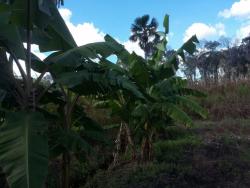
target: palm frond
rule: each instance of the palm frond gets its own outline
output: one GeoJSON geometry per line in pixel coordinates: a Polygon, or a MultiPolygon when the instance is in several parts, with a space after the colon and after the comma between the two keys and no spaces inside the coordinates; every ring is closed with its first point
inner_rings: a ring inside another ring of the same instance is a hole
{"type": "Polygon", "coordinates": [[[154,18],[152,18],[151,23],[149,25],[150,28],[157,28],[159,26],[158,21],[154,18]]]}
{"type": "Polygon", "coordinates": [[[139,39],[138,38],[137,34],[134,34],[130,36],[129,39],[130,41],[135,42],[139,39]]]}
{"type": "Polygon", "coordinates": [[[142,29],[141,25],[133,24],[131,26],[131,31],[134,33],[141,32],[142,30],[142,29]]]}
{"type": "Polygon", "coordinates": [[[141,20],[140,19],[141,25],[142,27],[146,27],[148,22],[150,18],[150,16],[148,15],[144,15],[140,18],[141,20]]]}

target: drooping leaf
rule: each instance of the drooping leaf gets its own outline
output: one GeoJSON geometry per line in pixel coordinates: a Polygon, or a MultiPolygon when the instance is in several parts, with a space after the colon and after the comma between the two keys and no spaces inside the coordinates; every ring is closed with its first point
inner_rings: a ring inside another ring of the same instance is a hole
{"type": "Polygon", "coordinates": [[[184,43],[181,49],[180,51],[179,49],[180,54],[182,50],[184,50],[188,52],[189,54],[193,54],[194,53],[196,49],[196,44],[194,43],[199,43],[198,39],[197,39],[196,35],[195,35],[191,37],[188,41],[184,43]]]}
{"type": "Polygon", "coordinates": [[[61,73],[57,79],[56,77],[56,82],[57,82],[68,87],[69,88],[73,91],[78,93],[82,95],[94,95],[99,93],[100,94],[106,94],[109,92],[113,92],[120,89],[126,90],[139,98],[143,99],[144,97],[140,91],[138,89],[135,83],[134,83],[126,77],[125,76],[121,76],[112,71],[97,72],[93,72],[86,70],[82,70],[77,72],[71,72],[62,74],[61,73]]]}
{"type": "Polygon", "coordinates": [[[44,61],[49,63],[53,63],[52,67],[51,68],[52,71],[58,73],[64,72],[65,70],[69,71],[73,71],[74,70],[83,64],[89,63],[93,64],[96,60],[99,61],[108,57],[116,52],[117,50],[113,44],[114,43],[108,42],[96,42],[98,43],[93,43],[84,45],[79,47],[73,48],[63,53],[55,53],[46,58],[44,61]]]}
{"type": "Polygon", "coordinates": [[[193,101],[195,100],[190,99],[187,97],[180,96],[176,96],[172,98],[174,99],[173,100],[177,103],[183,106],[188,108],[189,110],[194,112],[200,115],[201,117],[206,118],[207,118],[208,113],[207,110],[206,110],[195,102],[193,101]]]}
{"type": "MultiPolygon", "coordinates": [[[[53,51],[62,50],[64,51],[72,48],[77,46],[74,40],[58,10],[55,4],[52,0],[31,0],[31,7],[30,12],[32,35],[32,43],[39,45],[39,48],[41,52],[53,51]]],[[[19,26],[20,33],[24,42],[27,42],[26,36],[27,18],[28,14],[27,7],[27,1],[20,0],[16,0],[10,4],[10,8],[11,12],[10,19],[11,23],[19,26]]]]}
{"type": "Polygon", "coordinates": [[[17,58],[25,60],[25,52],[23,44],[21,38],[19,34],[18,29],[15,25],[8,24],[4,24],[0,23],[0,28],[4,28],[5,29],[0,29],[0,47],[2,47],[6,48],[7,51],[12,54],[13,52],[17,58]]]}
{"type": "Polygon", "coordinates": [[[41,188],[44,186],[45,178],[47,174],[48,162],[48,142],[46,132],[47,124],[42,114],[35,112],[30,113],[24,112],[7,112],[6,115],[5,120],[0,133],[0,165],[5,173],[6,173],[7,179],[11,188],[41,188]]]}
{"type": "Polygon", "coordinates": [[[171,103],[166,103],[162,104],[162,110],[170,117],[175,121],[182,123],[185,125],[189,126],[193,126],[193,122],[191,118],[181,109],[177,106],[171,103]]]}
{"type": "Polygon", "coordinates": [[[41,73],[45,70],[48,65],[38,57],[34,54],[32,52],[31,55],[31,66],[32,70],[33,70],[37,72],[41,73]]]}

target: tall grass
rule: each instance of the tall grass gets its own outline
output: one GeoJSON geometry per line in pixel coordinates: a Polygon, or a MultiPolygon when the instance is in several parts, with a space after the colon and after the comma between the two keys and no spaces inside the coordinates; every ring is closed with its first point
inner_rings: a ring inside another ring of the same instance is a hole
{"type": "Polygon", "coordinates": [[[250,118],[250,80],[243,80],[245,81],[233,82],[224,82],[224,84],[218,85],[211,85],[207,86],[201,85],[192,86],[206,93],[208,96],[200,101],[203,106],[208,109],[210,116],[211,119],[216,120],[221,120],[225,118],[250,118]]]}

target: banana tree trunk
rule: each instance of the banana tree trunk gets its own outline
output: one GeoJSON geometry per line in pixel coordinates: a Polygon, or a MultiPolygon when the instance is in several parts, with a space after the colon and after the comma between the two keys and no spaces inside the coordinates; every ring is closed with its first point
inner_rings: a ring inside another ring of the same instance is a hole
{"type": "MultiPolygon", "coordinates": [[[[68,151],[65,151],[62,156],[62,177],[61,175],[62,188],[70,188],[70,155],[68,151]]],[[[67,102],[64,108],[64,123],[63,127],[67,132],[70,128],[71,115],[70,110],[70,100],[71,96],[69,92],[67,92],[67,93],[63,90],[65,94],[65,99],[67,102]]]]}
{"type": "MultiPolygon", "coordinates": [[[[66,94],[66,92],[61,85],[61,89],[64,95],[66,102],[66,104],[64,108],[64,123],[63,128],[67,131],[71,129],[72,123],[72,116],[73,110],[80,96],[78,95],[77,94],[74,98],[69,90],[66,94]]],[[[63,154],[62,159],[62,188],[70,188],[70,161],[71,161],[70,157],[70,153],[69,151],[65,151],[63,154]]]]}
{"type": "Polygon", "coordinates": [[[151,132],[149,128],[148,123],[146,123],[145,126],[146,135],[145,136],[143,139],[141,147],[141,162],[148,162],[152,160],[153,158],[153,153],[152,142],[153,132],[151,132]]]}
{"type": "Polygon", "coordinates": [[[127,133],[124,130],[124,125],[125,124],[121,123],[117,136],[117,137],[115,141],[116,147],[115,145],[115,150],[113,154],[113,161],[111,167],[111,168],[115,166],[119,163],[120,154],[122,153],[124,153],[122,152],[126,150],[126,135],[123,133],[127,133]],[[124,147],[125,145],[125,149],[124,147]]]}
{"type": "Polygon", "coordinates": [[[128,147],[131,146],[132,152],[132,160],[135,160],[136,158],[136,150],[135,145],[132,138],[130,129],[127,123],[123,122],[121,122],[120,128],[118,132],[117,137],[115,141],[116,147],[114,152],[113,155],[114,158],[112,163],[110,167],[111,168],[115,167],[119,162],[120,158],[120,156],[128,151],[128,147]]]}
{"type": "MultiPolygon", "coordinates": [[[[131,131],[128,125],[128,124],[125,123],[125,128],[128,140],[128,142],[130,145],[132,149],[132,160],[136,160],[137,156],[136,155],[136,148],[134,142],[132,138],[131,131]]],[[[127,150],[129,145],[127,145],[127,149],[125,150],[127,150]]]]}
{"type": "Polygon", "coordinates": [[[152,150],[152,144],[150,139],[148,136],[144,138],[142,143],[141,150],[141,161],[144,162],[148,162],[152,160],[153,151],[152,150]]]}

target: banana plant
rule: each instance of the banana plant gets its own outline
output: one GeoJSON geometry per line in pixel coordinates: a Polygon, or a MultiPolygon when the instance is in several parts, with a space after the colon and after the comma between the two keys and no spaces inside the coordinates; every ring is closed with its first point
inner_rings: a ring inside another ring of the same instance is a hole
{"type": "MultiPolygon", "coordinates": [[[[166,14],[163,25],[165,28],[165,32],[159,32],[160,37],[162,35],[161,42],[157,44],[157,50],[153,56],[146,60],[134,53],[130,54],[124,49],[117,54],[120,67],[126,70],[128,76],[136,83],[138,87],[145,97],[145,100],[137,98],[133,98],[133,106],[128,112],[130,117],[134,117],[130,124],[134,125],[136,129],[142,129],[144,133],[141,144],[141,161],[147,161],[152,159],[152,139],[154,134],[158,129],[160,127],[168,126],[172,121],[191,126],[193,124],[192,120],[184,110],[187,107],[205,118],[208,113],[193,100],[192,96],[200,97],[204,96],[204,94],[188,88],[186,81],[181,78],[176,76],[180,60],[185,61],[185,51],[191,54],[195,52],[196,47],[195,43],[199,42],[195,36],[192,37],[168,59],[166,56],[167,35],[169,31],[169,16],[166,14]]],[[[115,43],[117,42],[109,37],[105,40],[115,43]]],[[[123,98],[130,98],[127,96],[123,96],[123,98]]]]}
{"type": "MultiPolygon", "coordinates": [[[[75,123],[87,126],[91,124],[90,118],[83,118],[81,112],[79,117],[75,117],[76,111],[79,106],[77,102],[80,96],[85,95],[95,95],[102,94],[116,90],[124,90],[129,93],[138,97],[143,98],[136,85],[128,78],[117,73],[116,69],[110,69],[97,63],[96,60],[103,61],[109,56],[119,51],[118,45],[110,42],[96,43],[78,47],[60,15],[53,1],[49,0],[10,0],[12,1],[0,0],[0,27],[5,29],[0,30],[0,56],[1,76],[0,81],[1,101],[0,160],[0,165],[5,173],[10,187],[26,188],[43,187],[47,173],[50,151],[59,148],[54,146],[63,146],[64,150],[60,150],[65,165],[64,168],[63,186],[69,188],[69,152],[80,148],[87,149],[88,145],[81,136],[73,130],[75,123]],[[42,61],[31,52],[31,44],[37,44],[41,52],[47,52],[51,53],[49,57],[42,61]],[[49,103],[60,106],[63,122],[46,107],[49,103]],[[53,79],[49,85],[43,85],[42,78],[48,71],[53,79]],[[41,73],[37,78],[31,76],[31,70],[41,73]],[[16,72],[13,68],[13,64],[17,65],[20,76],[17,76],[16,72]],[[50,129],[59,124],[60,128],[56,129],[56,134],[50,129]],[[58,135],[63,138],[55,140],[53,135],[58,135]],[[21,65],[23,60],[25,63],[25,67],[21,65]],[[22,43],[26,43],[26,49],[22,43]]],[[[80,134],[86,133],[82,136],[87,136],[86,131],[80,134]]]]}
{"type": "MultiPolygon", "coordinates": [[[[3,123],[1,127],[1,137],[0,162],[4,172],[6,173],[7,179],[10,187],[41,187],[47,174],[48,158],[48,139],[46,134],[47,130],[47,122],[43,115],[36,110],[37,106],[35,99],[36,92],[31,75],[31,30],[36,24],[31,19],[31,1],[0,1],[1,10],[0,13],[1,20],[0,27],[3,28],[0,33],[1,59],[1,70],[4,74],[1,74],[1,89],[5,91],[6,95],[1,102],[2,111],[4,112],[3,123]],[[13,62],[17,65],[21,78],[17,77],[13,70],[13,62]],[[21,60],[25,62],[25,69],[21,64],[21,60]],[[24,48],[23,44],[25,41],[28,48],[24,48]],[[9,57],[6,56],[8,52],[9,57]],[[28,20],[22,20],[26,18],[28,20]]],[[[37,8],[37,14],[44,14],[37,8]]],[[[36,85],[40,85],[39,80],[36,85]]]]}
{"type": "Polygon", "coordinates": [[[135,101],[138,100],[143,100],[134,95],[134,96],[124,92],[124,91],[119,90],[121,91],[117,91],[111,95],[103,95],[98,97],[96,102],[94,106],[98,108],[110,109],[111,113],[110,112],[111,117],[119,117],[120,121],[119,125],[114,127],[119,127],[119,128],[115,142],[115,148],[113,154],[113,161],[111,165],[110,164],[110,168],[113,168],[119,164],[121,156],[128,152],[131,147],[131,159],[134,161],[137,157],[136,152],[136,148],[132,135],[130,126],[131,116],[131,111],[133,111],[135,101]]]}

